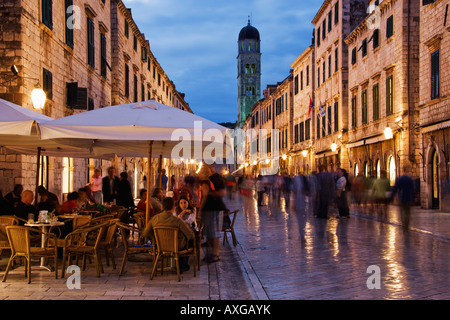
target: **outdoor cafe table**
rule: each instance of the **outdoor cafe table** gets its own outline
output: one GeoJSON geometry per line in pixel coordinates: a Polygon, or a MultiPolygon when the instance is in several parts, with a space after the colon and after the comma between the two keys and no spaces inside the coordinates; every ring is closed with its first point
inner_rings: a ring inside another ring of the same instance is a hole
{"type": "MultiPolygon", "coordinates": [[[[41,247],[44,248],[47,240],[47,234],[50,227],[57,227],[64,226],[64,222],[58,222],[44,223],[34,222],[32,223],[26,223],[25,226],[30,227],[37,227],[41,229],[42,233],[41,247]]],[[[49,271],[54,271],[52,266],[47,266],[46,263],[45,258],[41,258],[41,262],[40,267],[49,271]]]]}
{"type": "Polygon", "coordinates": [[[56,216],[58,217],[56,218],[61,219],[70,219],[81,216],[83,215],[75,214],[61,214],[56,216]]]}
{"type": "Polygon", "coordinates": [[[97,215],[101,214],[102,213],[101,211],[93,210],[81,210],[79,213],[79,215],[89,215],[93,218],[97,215]]]}

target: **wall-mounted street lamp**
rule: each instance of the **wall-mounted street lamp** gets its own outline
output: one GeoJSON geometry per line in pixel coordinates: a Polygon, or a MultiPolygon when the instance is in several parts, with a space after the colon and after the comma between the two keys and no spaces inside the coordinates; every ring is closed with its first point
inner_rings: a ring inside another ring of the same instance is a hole
{"type": "Polygon", "coordinates": [[[46,100],[46,95],[45,93],[38,83],[38,84],[35,85],[35,87],[31,93],[31,97],[34,109],[42,110],[44,108],[46,100]]]}
{"type": "MultiPolygon", "coordinates": [[[[23,77],[21,78],[34,80],[38,81],[35,86],[31,93],[31,98],[33,106],[36,109],[41,110],[44,108],[46,100],[46,95],[42,88],[41,87],[38,80],[34,78],[23,77]]],[[[16,76],[18,76],[18,69],[16,65],[12,65],[10,69],[12,73],[16,76]]]]}
{"type": "Polygon", "coordinates": [[[393,132],[389,125],[390,124],[388,124],[385,129],[384,131],[384,135],[386,139],[392,139],[393,137],[393,132]]]}
{"type": "Polygon", "coordinates": [[[389,123],[387,125],[385,129],[384,130],[384,135],[387,140],[392,139],[393,137],[393,131],[391,127],[390,128],[390,124],[393,124],[397,126],[400,130],[400,131],[404,129],[403,128],[401,124],[398,123],[401,121],[401,117],[398,117],[395,122],[389,123]]]}
{"type": "Polygon", "coordinates": [[[334,152],[336,151],[338,146],[337,145],[334,141],[331,145],[331,151],[334,152]]]}
{"type": "Polygon", "coordinates": [[[305,159],[308,153],[308,150],[304,150],[303,149],[302,154],[305,159]]]}
{"type": "Polygon", "coordinates": [[[286,160],[287,159],[287,155],[285,154],[283,154],[282,157],[283,160],[286,160]]]}

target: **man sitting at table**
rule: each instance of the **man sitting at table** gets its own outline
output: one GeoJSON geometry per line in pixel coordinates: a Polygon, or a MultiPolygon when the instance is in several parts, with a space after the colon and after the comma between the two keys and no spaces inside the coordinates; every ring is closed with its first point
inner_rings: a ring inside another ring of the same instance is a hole
{"type": "Polygon", "coordinates": [[[5,200],[6,200],[14,207],[16,207],[18,203],[19,203],[21,199],[21,195],[23,191],[23,186],[20,184],[16,184],[14,187],[13,191],[12,191],[5,195],[5,200]]]}
{"type": "MultiPolygon", "coordinates": [[[[37,209],[32,205],[33,199],[34,201],[34,196],[33,192],[29,190],[24,190],[21,196],[21,200],[17,205],[14,210],[14,215],[17,217],[26,221],[28,221],[28,214],[30,213],[34,214],[34,219],[36,222],[37,214],[37,209]]],[[[20,220],[19,221],[19,225],[24,225],[25,223],[24,221],[20,220]]]]}
{"type": "MultiPolygon", "coordinates": [[[[155,227],[173,227],[179,229],[178,236],[178,247],[180,251],[188,248],[189,241],[194,239],[194,233],[190,227],[182,220],[174,216],[174,212],[175,206],[174,199],[170,197],[164,198],[162,203],[163,207],[163,212],[155,216],[150,219],[144,232],[143,236],[149,238],[154,238],[153,234],[155,227]]],[[[189,270],[188,259],[190,257],[179,257],[180,272],[187,271],[189,270]]]]}

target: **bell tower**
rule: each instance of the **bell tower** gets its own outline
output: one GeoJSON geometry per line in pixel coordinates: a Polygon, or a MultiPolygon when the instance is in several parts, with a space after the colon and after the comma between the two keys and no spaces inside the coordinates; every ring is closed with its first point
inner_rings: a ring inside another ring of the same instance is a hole
{"type": "Polygon", "coordinates": [[[260,39],[259,31],[251,25],[250,18],[248,21],[248,25],[242,28],[239,34],[238,45],[237,67],[238,71],[237,80],[238,78],[238,120],[239,128],[242,128],[246,119],[251,113],[251,109],[261,98],[261,62],[260,39]]]}

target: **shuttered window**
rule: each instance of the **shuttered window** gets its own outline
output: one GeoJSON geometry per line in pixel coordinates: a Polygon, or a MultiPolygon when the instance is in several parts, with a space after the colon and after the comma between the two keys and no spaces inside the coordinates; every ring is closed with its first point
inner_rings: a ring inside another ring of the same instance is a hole
{"type": "Polygon", "coordinates": [[[106,38],[104,34],[101,34],[101,40],[100,38],[101,48],[101,76],[105,78],[107,77],[107,47],[106,38]]]}
{"type": "Polygon", "coordinates": [[[43,89],[46,94],[46,98],[50,100],[52,100],[52,73],[46,69],[44,67],[43,72],[43,89]]]}
{"type": "Polygon", "coordinates": [[[364,90],[362,93],[361,98],[362,116],[362,124],[367,124],[367,110],[367,90],[364,90]]]}
{"type": "Polygon", "coordinates": [[[394,26],[393,15],[391,15],[388,19],[387,17],[386,26],[386,37],[387,39],[391,37],[394,33],[394,26]]]}
{"type": "Polygon", "coordinates": [[[95,68],[95,50],[94,25],[93,21],[89,18],[87,18],[87,34],[88,54],[88,63],[91,67],[95,68]]]}
{"type": "Polygon", "coordinates": [[[352,97],[352,128],[356,128],[357,124],[357,108],[356,110],[357,99],[356,95],[352,97]]]}
{"type": "Polygon", "coordinates": [[[42,0],[41,4],[42,8],[42,23],[52,30],[53,28],[52,8],[52,0],[42,0]]]}
{"type": "Polygon", "coordinates": [[[378,84],[375,84],[372,89],[373,108],[373,119],[374,121],[379,119],[379,88],[378,84]]]}
{"type": "Polygon", "coordinates": [[[125,95],[128,99],[129,97],[129,83],[130,85],[129,78],[129,68],[127,64],[125,64],[125,95]]]}
{"type": "Polygon", "coordinates": [[[336,101],[334,104],[334,130],[336,133],[339,129],[339,110],[338,105],[340,104],[336,101]]]}
{"type": "Polygon", "coordinates": [[[439,50],[438,50],[432,54],[431,55],[431,99],[439,98],[440,94],[439,71],[440,66],[439,57],[439,50]]]}
{"type": "Polygon", "coordinates": [[[386,80],[386,115],[391,115],[393,112],[393,77],[391,74],[386,80]]]}
{"type": "Polygon", "coordinates": [[[74,26],[73,25],[75,21],[74,21],[72,16],[73,14],[73,9],[68,12],[68,8],[72,7],[73,5],[73,0],[65,0],[65,43],[70,47],[73,49],[74,45],[74,36],[73,30],[74,26]],[[68,22],[70,21],[71,23],[68,22]]]}

